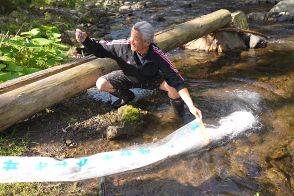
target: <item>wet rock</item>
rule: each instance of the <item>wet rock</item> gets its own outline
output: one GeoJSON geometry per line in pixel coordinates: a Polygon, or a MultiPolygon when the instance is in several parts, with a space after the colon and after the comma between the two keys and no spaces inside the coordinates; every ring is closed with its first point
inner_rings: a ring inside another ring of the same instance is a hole
{"type": "Polygon", "coordinates": [[[235,12],[231,14],[232,18],[232,25],[235,27],[237,27],[241,29],[246,29],[250,28],[248,26],[247,18],[244,12],[240,11],[236,11],[238,12],[235,12]]]}
{"type": "Polygon", "coordinates": [[[215,32],[215,33],[205,36],[196,40],[194,40],[184,45],[184,48],[189,49],[194,49],[198,51],[202,51],[211,52],[215,51],[220,53],[225,52],[232,50],[239,49],[246,49],[246,46],[244,42],[240,36],[235,32],[215,32]]]}
{"type": "Polygon", "coordinates": [[[106,137],[108,140],[115,139],[117,137],[118,137],[120,131],[118,130],[121,129],[117,126],[109,126],[106,131],[106,137]]]}
{"type": "Polygon", "coordinates": [[[179,6],[185,8],[192,8],[193,6],[191,2],[189,1],[181,1],[180,3],[179,1],[179,6]]]}
{"type": "Polygon", "coordinates": [[[261,166],[260,167],[257,163],[253,162],[248,162],[244,164],[246,165],[245,166],[247,170],[247,175],[251,177],[255,177],[260,176],[260,173],[262,169],[261,166]]]}
{"type": "Polygon", "coordinates": [[[137,129],[135,127],[127,126],[123,127],[115,126],[109,126],[106,130],[105,137],[106,135],[106,139],[110,140],[127,138],[133,136],[137,134],[137,129]]]}
{"type": "Polygon", "coordinates": [[[93,8],[95,9],[90,9],[85,12],[81,17],[81,21],[85,23],[90,23],[94,24],[98,23],[103,22],[103,23],[107,21],[106,19],[108,18],[107,16],[107,12],[105,12],[105,10],[98,8],[93,8]]]}
{"type": "Polygon", "coordinates": [[[248,33],[249,39],[249,48],[262,48],[266,47],[267,43],[266,39],[263,37],[257,35],[249,34],[248,33]]]}
{"type": "Polygon", "coordinates": [[[257,4],[264,3],[275,4],[281,1],[282,0],[245,0],[245,3],[248,4],[257,4]]]}
{"type": "Polygon", "coordinates": [[[137,2],[139,3],[135,3],[135,4],[131,6],[131,9],[135,11],[136,10],[141,10],[145,8],[145,6],[144,2],[137,2]]]}
{"type": "Polygon", "coordinates": [[[280,2],[271,9],[268,14],[270,18],[273,18],[278,22],[292,21],[294,17],[294,0],[285,0],[280,2]]]}
{"type": "Polygon", "coordinates": [[[124,5],[119,8],[119,12],[123,12],[124,13],[133,11],[131,9],[131,5],[124,5]]]}
{"type": "Polygon", "coordinates": [[[79,14],[78,16],[79,12],[74,12],[74,14],[72,10],[70,10],[63,8],[46,8],[44,11],[48,13],[50,13],[57,16],[62,17],[69,21],[79,22],[80,17],[79,14]]]}
{"type": "Polygon", "coordinates": [[[270,13],[279,13],[283,12],[287,13],[294,14],[294,0],[284,0],[280,2],[273,7],[269,12],[270,13]]]}
{"type": "Polygon", "coordinates": [[[273,179],[275,175],[279,177],[279,182],[287,185],[292,188],[292,192],[294,188],[293,186],[294,168],[293,164],[294,160],[294,142],[293,138],[289,138],[289,139],[280,143],[277,147],[270,151],[267,160],[270,166],[271,166],[271,170],[266,172],[267,177],[272,180],[276,183],[276,179],[273,179]]]}
{"type": "Polygon", "coordinates": [[[152,15],[151,18],[153,20],[158,22],[162,22],[166,20],[163,14],[154,14],[156,15],[152,15]]]}
{"type": "Polygon", "coordinates": [[[263,22],[266,20],[267,12],[253,12],[247,15],[247,16],[250,21],[263,22]]]}
{"type": "Polygon", "coordinates": [[[68,147],[70,144],[72,144],[72,140],[68,139],[65,141],[65,143],[68,147]]]}
{"type": "Polygon", "coordinates": [[[106,128],[105,135],[106,139],[112,140],[115,139],[127,138],[136,135],[140,133],[141,127],[146,125],[148,122],[150,115],[150,113],[134,107],[129,105],[126,105],[119,108],[116,113],[113,113],[114,116],[118,116],[116,118],[117,120],[116,125],[112,125],[113,123],[106,128]]]}

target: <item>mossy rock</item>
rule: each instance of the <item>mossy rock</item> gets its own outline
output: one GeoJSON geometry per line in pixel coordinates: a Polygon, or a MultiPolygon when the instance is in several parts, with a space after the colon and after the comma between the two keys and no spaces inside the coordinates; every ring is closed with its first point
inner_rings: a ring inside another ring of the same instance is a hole
{"type": "Polygon", "coordinates": [[[143,123],[141,122],[147,119],[146,118],[150,117],[150,112],[142,110],[143,109],[133,107],[132,105],[126,105],[121,107],[120,107],[117,112],[118,115],[121,116],[122,122],[123,125],[130,124],[134,125],[143,123]]]}
{"type": "Polygon", "coordinates": [[[127,138],[141,133],[141,128],[145,126],[144,125],[148,124],[148,122],[151,116],[151,113],[138,108],[136,108],[130,105],[126,105],[121,107],[117,110],[116,116],[117,115],[119,121],[119,125],[115,126],[109,126],[106,131],[106,138],[109,139],[127,138]]]}

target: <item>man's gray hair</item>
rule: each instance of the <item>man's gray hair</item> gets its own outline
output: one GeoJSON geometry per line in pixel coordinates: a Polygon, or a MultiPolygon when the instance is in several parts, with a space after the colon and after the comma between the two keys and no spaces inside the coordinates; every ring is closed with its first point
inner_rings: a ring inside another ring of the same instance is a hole
{"type": "Polygon", "coordinates": [[[139,21],[141,22],[137,22],[133,27],[133,29],[134,29],[140,32],[144,40],[150,43],[153,43],[154,41],[154,30],[151,24],[145,21],[139,21]]]}

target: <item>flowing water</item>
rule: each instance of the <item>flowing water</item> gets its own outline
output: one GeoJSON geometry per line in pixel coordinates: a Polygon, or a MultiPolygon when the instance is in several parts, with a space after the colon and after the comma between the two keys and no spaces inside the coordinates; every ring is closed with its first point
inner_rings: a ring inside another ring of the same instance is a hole
{"type": "MultiPolygon", "coordinates": [[[[270,25],[251,23],[251,27],[270,36],[271,38],[267,47],[263,49],[251,49],[247,51],[224,54],[206,53],[177,49],[167,53],[186,78],[189,89],[193,98],[203,113],[205,123],[209,126],[216,126],[219,119],[235,111],[245,110],[252,112],[259,123],[253,128],[233,139],[224,139],[222,142],[209,147],[200,152],[195,152],[177,156],[136,172],[112,176],[107,178],[106,188],[109,195],[117,194],[130,195],[253,195],[259,193],[263,195],[294,195],[294,189],[294,62],[294,48],[293,23],[275,24],[270,25]]],[[[226,8],[231,11],[242,10],[246,12],[251,11],[267,11],[274,5],[257,5],[250,7],[243,5],[238,6],[232,1],[204,1],[196,0],[184,5],[181,1],[171,4],[172,1],[164,1],[144,12],[135,13],[134,18],[150,19],[155,12],[164,14],[166,21],[161,23],[154,23],[157,30],[163,29],[175,21],[179,22],[189,18],[205,14],[220,8],[226,8]]],[[[186,114],[184,121],[175,120],[167,100],[164,96],[156,105],[153,111],[158,117],[160,123],[151,125],[144,130],[142,136],[130,142],[151,142],[157,139],[162,138],[192,119],[192,115],[186,114]]],[[[126,37],[129,31],[113,31],[112,37],[126,37]]],[[[125,146],[130,144],[129,142],[120,145],[125,146]]],[[[130,24],[122,23],[122,25],[130,26],[130,24]]]]}

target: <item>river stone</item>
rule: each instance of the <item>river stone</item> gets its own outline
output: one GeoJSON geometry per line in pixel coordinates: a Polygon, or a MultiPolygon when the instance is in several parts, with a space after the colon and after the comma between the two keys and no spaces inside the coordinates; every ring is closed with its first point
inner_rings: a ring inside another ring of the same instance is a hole
{"type": "Polygon", "coordinates": [[[249,34],[250,39],[249,44],[249,48],[263,48],[267,45],[266,42],[265,38],[257,35],[251,34],[249,34]]]}
{"type": "Polygon", "coordinates": [[[232,18],[232,25],[238,28],[242,29],[246,29],[250,28],[248,26],[247,18],[244,12],[240,11],[236,11],[238,12],[235,12],[231,14],[232,18]]]}
{"type": "Polygon", "coordinates": [[[141,10],[145,8],[144,2],[140,2],[136,3],[132,5],[131,4],[131,9],[135,11],[136,10],[141,10]]]}
{"type": "Polygon", "coordinates": [[[198,51],[202,51],[211,52],[215,51],[220,53],[225,52],[232,50],[239,49],[246,49],[246,46],[244,42],[237,32],[216,32],[214,33],[192,41],[184,45],[184,48],[189,49],[194,49],[198,51]]]}
{"type": "Polygon", "coordinates": [[[140,133],[141,127],[146,125],[148,122],[150,115],[150,113],[146,111],[134,107],[130,105],[126,105],[121,107],[113,114],[113,115],[117,116],[118,122],[116,125],[112,125],[108,126],[105,133],[106,139],[113,140],[113,139],[126,138],[136,135],[140,133]]]}
{"type": "Polygon", "coordinates": [[[166,20],[164,16],[164,14],[154,14],[156,15],[152,15],[150,18],[155,21],[160,22],[165,21],[166,20]]]}
{"type": "Polygon", "coordinates": [[[287,13],[294,14],[294,0],[284,0],[280,2],[273,7],[269,12],[270,13],[279,13],[283,12],[287,13]]]}
{"type": "Polygon", "coordinates": [[[282,1],[280,0],[245,0],[245,3],[248,4],[257,4],[264,3],[277,4],[275,3],[282,1]]]}
{"type": "Polygon", "coordinates": [[[266,20],[267,12],[253,12],[247,15],[247,16],[250,21],[264,22],[266,20]]]}
{"type": "MultiPolygon", "coordinates": [[[[289,178],[289,182],[291,186],[293,192],[294,184],[294,168],[293,164],[294,160],[294,142],[293,137],[282,142],[269,152],[267,159],[269,163],[272,167],[272,169],[278,176],[282,176],[282,175],[286,178],[290,177],[289,178]]],[[[272,175],[268,175],[269,178],[272,175]]]]}
{"type": "Polygon", "coordinates": [[[265,177],[269,180],[269,183],[273,184],[277,190],[281,187],[278,186],[285,184],[287,184],[287,178],[280,172],[273,168],[269,168],[271,169],[267,169],[264,173],[265,177]]]}
{"type": "Polygon", "coordinates": [[[131,5],[124,5],[119,8],[119,12],[127,12],[131,11],[131,5]]]}

